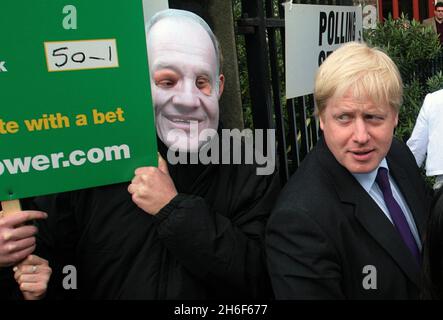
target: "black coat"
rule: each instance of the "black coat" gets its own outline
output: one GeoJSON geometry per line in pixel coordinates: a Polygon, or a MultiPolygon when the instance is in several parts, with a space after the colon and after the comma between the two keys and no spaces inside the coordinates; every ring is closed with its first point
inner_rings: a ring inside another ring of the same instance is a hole
{"type": "Polygon", "coordinates": [[[155,216],[145,213],[134,204],[127,190],[128,183],[119,184],[65,193],[49,197],[37,198],[36,203],[38,209],[48,212],[48,219],[39,223],[37,253],[48,260],[54,272],[50,285],[49,297],[59,297],[73,294],[72,298],[95,299],[205,299],[228,298],[264,298],[272,296],[264,252],[264,235],[265,225],[280,188],[277,174],[269,176],[256,176],[255,165],[169,165],[169,171],[179,194],[155,216]],[[63,279],[72,273],[62,273],[65,265],[74,265],[77,271],[78,290],[66,290],[62,288],[63,279]]]}
{"type": "MultiPolygon", "coordinates": [[[[375,202],[346,168],[339,164],[327,147],[325,141],[321,140],[307,157],[283,190],[269,221],[266,240],[269,267],[273,288],[277,299],[401,299],[418,298],[420,277],[418,267],[394,227],[375,202]],[[376,289],[366,289],[363,285],[366,276],[373,275],[376,269],[376,289]],[[364,270],[364,266],[375,266],[370,272],[364,270]]],[[[412,154],[404,144],[394,139],[387,158],[390,171],[406,200],[413,214],[420,236],[423,237],[425,220],[428,212],[429,194],[412,154]]]]}

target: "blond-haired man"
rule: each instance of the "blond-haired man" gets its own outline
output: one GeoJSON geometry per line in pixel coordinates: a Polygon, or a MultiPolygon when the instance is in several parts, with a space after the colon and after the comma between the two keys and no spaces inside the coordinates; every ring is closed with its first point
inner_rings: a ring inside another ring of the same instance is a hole
{"type": "Polygon", "coordinates": [[[403,299],[418,298],[422,238],[427,208],[428,193],[412,154],[403,143],[393,138],[393,133],[398,121],[399,108],[402,101],[402,82],[396,66],[385,53],[357,42],[344,45],[327,58],[318,71],[314,91],[323,137],[306,158],[283,190],[269,221],[267,231],[267,250],[270,273],[275,294],[277,299],[403,299]]]}

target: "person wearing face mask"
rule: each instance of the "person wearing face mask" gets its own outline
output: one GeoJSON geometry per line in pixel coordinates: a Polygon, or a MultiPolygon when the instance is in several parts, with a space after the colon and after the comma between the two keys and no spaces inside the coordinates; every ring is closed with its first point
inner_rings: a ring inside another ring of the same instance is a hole
{"type": "Polygon", "coordinates": [[[203,20],[193,19],[187,11],[171,10],[168,14],[177,18],[167,18],[166,14],[158,15],[152,19],[147,27],[147,41],[151,74],[151,84],[155,109],[155,116],[158,138],[168,147],[173,147],[182,152],[197,152],[203,142],[191,133],[191,126],[195,125],[200,133],[208,129],[217,129],[219,120],[219,102],[224,86],[224,77],[221,71],[221,54],[218,42],[213,33],[203,20]],[[181,32],[171,33],[171,29],[181,30],[181,32]]]}
{"type": "Polygon", "coordinates": [[[258,176],[255,164],[172,164],[168,162],[168,151],[189,155],[201,149],[220,130],[218,101],[223,91],[224,78],[221,72],[221,55],[218,43],[210,28],[200,17],[185,11],[169,9],[156,14],[147,28],[147,39],[151,81],[160,156],[158,167],[138,167],[132,182],[99,187],[36,198],[30,206],[48,213],[47,222],[39,224],[36,253],[50,262],[53,270],[47,297],[93,299],[172,299],[269,298],[272,294],[266,268],[264,249],[264,227],[280,187],[277,173],[258,176]],[[65,266],[76,267],[76,290],[64,290],[63,286],[71,286],[65,266]],[[202,141],[195,139],[194,129],[199,137],[204,131],[208,133],[202,141]]]}

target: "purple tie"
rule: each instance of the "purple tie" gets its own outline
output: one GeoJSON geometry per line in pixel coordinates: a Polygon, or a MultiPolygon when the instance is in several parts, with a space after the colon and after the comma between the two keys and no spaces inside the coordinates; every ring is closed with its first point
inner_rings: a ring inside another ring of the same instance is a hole
{"type": "Polygon", "coordinates": [[[421,259],[419,249],[410,229],[407,221],[404,214],[396,200],[394,199],[388,177],[388,172],[386,168],[380,167],[377,174],[376,181],[380,188],[383,194],[384,200],[394,224],[401,237],[408,248],[420,266],[421,259]]]}

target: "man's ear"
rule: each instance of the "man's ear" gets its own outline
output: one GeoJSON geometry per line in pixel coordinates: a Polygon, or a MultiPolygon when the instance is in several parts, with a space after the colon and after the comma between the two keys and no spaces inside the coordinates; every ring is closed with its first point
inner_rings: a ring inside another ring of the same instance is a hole
{"type": "Polygon", "coordinates": [[[323,115],[321,114],[319,114],[318,119],[319,117],[319,122],[320,128],[323,132],[324,129],[324,124],[323,115]]]}
{"type": "Polygon", "coordinates": [[[224,88],[224,84],[225,78],[223,74],[220,74],[219,77],[219,85],[218,98],[220,99],[221,96],[223,92],[224,88]]]}

